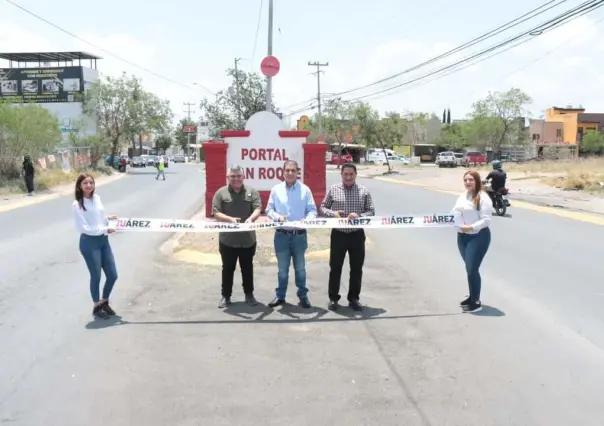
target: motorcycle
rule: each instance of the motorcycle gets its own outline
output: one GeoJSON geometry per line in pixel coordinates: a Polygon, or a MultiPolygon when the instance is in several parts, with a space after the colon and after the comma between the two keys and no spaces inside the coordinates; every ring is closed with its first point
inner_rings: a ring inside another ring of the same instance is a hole
{"type": "Polygon", "coordinates": [[[511,206],[508,197],[509,191],[507,188],[503,188],[497,191],[492,191],[491,185],[487,180],[482,181],[484,190],[488,193],[492,200],[494,209],[496,214],[500,216],[504,216],[506,214],[507,208],[511,206]]]}

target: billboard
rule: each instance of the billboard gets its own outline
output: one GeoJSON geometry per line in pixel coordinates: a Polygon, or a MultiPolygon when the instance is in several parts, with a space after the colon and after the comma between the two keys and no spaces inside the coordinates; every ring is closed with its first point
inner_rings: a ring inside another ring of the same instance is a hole
{"type": "Polygon", "coordinates": [[[10,102],[19,103],[42,103],[65,102],[82,102],[84,90],[82,67],[54,67],[52,68],[0,68],[0,99],[10,102]]]}

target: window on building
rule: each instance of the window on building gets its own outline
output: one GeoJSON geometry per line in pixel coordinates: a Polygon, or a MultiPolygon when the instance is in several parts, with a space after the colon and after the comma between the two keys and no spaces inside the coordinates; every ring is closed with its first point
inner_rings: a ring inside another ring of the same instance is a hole
{"type": "Polygon", "coordinates": [[[540,140],[540,135],[538,134],[532,134],[532,140],[540,140]]]}
{"type": "Polygon", "coordinates": [[[562,129],[556,129],[556,137],[562,137],[562,129]]]}

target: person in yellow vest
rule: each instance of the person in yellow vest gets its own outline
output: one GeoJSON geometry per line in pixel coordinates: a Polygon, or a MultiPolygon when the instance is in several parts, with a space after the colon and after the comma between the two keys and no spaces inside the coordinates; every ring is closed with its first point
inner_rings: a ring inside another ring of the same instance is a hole
{"type": "Polygon", "coordinates": [[[165,172],[164,174],[165,165],[163,157],[158,157],[156,161],[157,172],[156,179],[157,181],[161,175],[161,177],[162,177],[165,182],[165,172]]]}

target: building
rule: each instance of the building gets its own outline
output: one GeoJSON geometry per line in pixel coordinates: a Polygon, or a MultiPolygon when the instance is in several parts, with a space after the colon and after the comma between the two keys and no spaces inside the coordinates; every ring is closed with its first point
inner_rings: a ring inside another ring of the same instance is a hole
{"type": "Polygon", "coordinates": [[[57,117],[65,141],[73,129],[73,125],[76,121],[83,120],[83,133],[92,135],[96,133],[96,120],[83,116],[83,106],[84,94],[99,78],[99,74],[96,68],[97,60],[102,58],[83,52],[30,52],[28,53],[0,53],[0,59],[8,63],[8,67],[0,68],[0,99],[16,104],[35,103],[43,107],[57,117]]]}
{"type": "Polygon", "coordinates": [[[585,113],[585,108],[575,108],[569,107],[565,108],[553,107],[546,110],[546,116],[545,121],[562,123],[563,129],[563,142],[568,145],[575,146],[580,143],[584,134],[588,131],[604,131],[604,114],[594,113],[585,113]]]}

